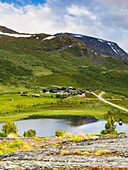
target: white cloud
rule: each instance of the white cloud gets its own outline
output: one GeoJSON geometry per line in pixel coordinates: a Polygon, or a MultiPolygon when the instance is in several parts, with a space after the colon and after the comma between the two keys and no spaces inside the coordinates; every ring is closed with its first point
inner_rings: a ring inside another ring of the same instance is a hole
{"type": "Polygon", "coordinates": [[[97,17],[94,15],[88,10],[84,7],[79,7],[75,5],[71,5],[73,6],[67,8],[68,13],[76,16],[84,15],[88,17],[92,20],[96,20],[97,17]]]}
{"type": "Polygon", "coordinates": [[[128,27],[128,0],[122,0],[124,1],[120,0],[95,0],[100,3],[99,8],[99,12],[100,10],[99,14],[102,22],[103,24],[108,26],[108,25],[112,27],[117,27],[118,30],[119,27],[123,29],[127,29],[128,27]]]}
{"type": "MultiPolygon", "coordinates": [[[[16,31],[28,33],[47,33],[52,34],[60,32],[69,32],[83,34],[117,42],[119,45],[125,49],[128,49],[128,41],[126,37],[128,37],[128,0],[113,0],[85,0],[79,0],[81,1],[75,0],[63,0],[65,1],[57,0],[47,0],[46,3],[40,4],[36,6],[33,5],[17,6],[14,4],[2,3],[0,0],[0,25],[6,26],[16,31]]],[[[17,0],[23,2],[25,0],[17,0]]]]}
{"type": "Polygon", "coordinates": [[[13,4],[1,3],[0,1],[0,17],[1,15],[0,25],[4,25],[21,32],[32,32],[30,33],[39,32],[51,32],[51,28],[53,24],[54,20],[51,10],[47,5],[43,6],[39,5],[37,6],[29,5],[22,7],[16,8],[13,4]],[[51,16],[51,18],[49,21],[49,16],[51,16]]]}

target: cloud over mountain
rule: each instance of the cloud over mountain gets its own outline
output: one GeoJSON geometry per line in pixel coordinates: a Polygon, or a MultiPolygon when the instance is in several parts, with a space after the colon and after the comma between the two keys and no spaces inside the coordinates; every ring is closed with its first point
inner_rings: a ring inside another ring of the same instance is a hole
{"type": "Polygon", "coordinates": [[[32,32],[30,33],[39,32],[49,33],[53,34],[59,32],[68,32],[79,33],[106,39],[117,42],[121,46],[126,50],[128,45],[128,40],[125,39],[128,37],[128,1],[126,0],[111,0],[85,0],[80,1],[76,0],[53,0],[39,1],[41,0],[35,1],[36,0],[26,1],[19,0],[17,1],[0,1],[0,17],[1,15],[0,25],[3,25],[21,32],[32,32]]]}

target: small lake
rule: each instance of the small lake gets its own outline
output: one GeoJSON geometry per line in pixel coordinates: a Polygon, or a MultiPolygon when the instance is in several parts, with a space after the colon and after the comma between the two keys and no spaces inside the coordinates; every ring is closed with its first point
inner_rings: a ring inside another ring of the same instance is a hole
{"type": "MultiPolygon", "coordinates": [[[[37,133],[37,136],[43,137],[47,137],[54,136],[57,128],[59,129],[61,128],[67,130],[65,131],[74,134],[100,134],[101,130],[104,130],[105,128],[106,121],[100,120],[98,120],[92,116],[51,116],[47,117],[43,117],[39,118],[22,120],[18,121],[14,121],[17,126],[19,135],[23,135],[24,131],[26,131],[30,129],[35,129],[37,133]]],[[[115,129],[119,132],[124,132],[128,133],[128,124],[123,124],[121,127],[116,121],[115,125],[117,125],[115,129]]],[[[0,123],[0,131],[2,127],[4,123],[0,123]]],[[[32,118],[31,116],[30,118],[32,118]]]]}

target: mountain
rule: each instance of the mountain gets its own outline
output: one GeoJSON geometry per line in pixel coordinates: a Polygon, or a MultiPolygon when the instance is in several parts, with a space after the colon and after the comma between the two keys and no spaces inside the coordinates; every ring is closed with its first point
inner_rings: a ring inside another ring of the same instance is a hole
{"type": "Polygon", "coordinates": [[[15,31],[4,26],[0,26],[0,32],[13,34],[19,34],[19,33],[15,31]]]}
{"type": "Polygon", "coordinates": [[[40,89],[48,87],[52,87],[73,86],[77,88],[86,88],[90,87],[94,89],[106,90],[126,94],[124,95],[128,94],[127,90],[128,86],[128,63],[126,58],[121,58],[103,55],[87,47],[85,43],[71,35],[50,35],[42,33],[40,34],[28,34],[15,32],[8,32],[7,30],[5,34],[1,29],[0,36],[0,86],[3,86],[8,89],[12,85],[16,87],[25,87],[31,89],[40,89]]]}
{"type": "Polygon", "coordinates": [[[119,58],[127,58],[128,60],[128,53],[127,53],[122,49],[115,43],[110,41],[108,41],[101,39],[87,36],[79,34],[65,33],[59,33],[55,35],[71,35],[76,38],[84,42],[87,46],[87,48],[91,48],[92,49],[96,52],[101,54],[114,57],[119,58]]]}

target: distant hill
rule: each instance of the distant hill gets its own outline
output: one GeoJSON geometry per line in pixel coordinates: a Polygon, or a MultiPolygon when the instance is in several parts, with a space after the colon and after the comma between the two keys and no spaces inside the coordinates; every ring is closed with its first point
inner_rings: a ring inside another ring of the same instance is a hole
{"type": "Polygon", "coordinates": [[[5,86],[7,89],[10,85],[14,85],[16,87],[24,86],[31,89],[38,88],[53,87],[72,86],[78,88],[89,88],[105,90],[127,94],[128,84],[128,63],[127,58],[121,57],[114,57],[101,54],[88,47],[84,42],[71,35],[50,35],[42,33],[40,34],[20,34],[14,31],[10,32],[6,31],[6,35],[5,36],[1,29],[0,38],[0,85],[5,86]]]}
{"type": "Polygon", "coordinates": [[[13,34],[19,34],[19,33],[15,31],[4,26],[0,26],[0,32],[13,34]]]}
{"type": "Polygon", "coordinates": [[[98,53],[105,55],[114,57],[119,58],[127,58],[128,60],[128,53],[127,53],[122,49],[115,43],[110,41],[108,41],[101,39],[92,37],[79,34],[65,33],[59,33],[55,35],[63,35],[61,34],[65,35],[63,34],[67,35],[71,35],[76,38],[84,42],[87,46],[87,48],[91,48],[92,49],[98,53]]]}

